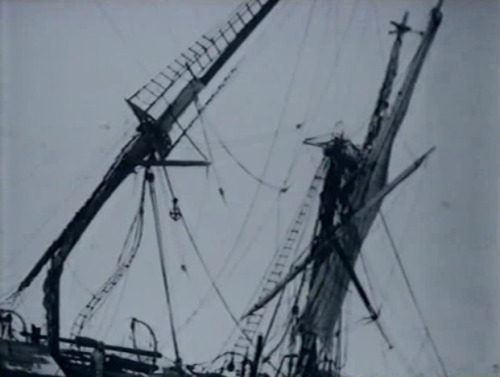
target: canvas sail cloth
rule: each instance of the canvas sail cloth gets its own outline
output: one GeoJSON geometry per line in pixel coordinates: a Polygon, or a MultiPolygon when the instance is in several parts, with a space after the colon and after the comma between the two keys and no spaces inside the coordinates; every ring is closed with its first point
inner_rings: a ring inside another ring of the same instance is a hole
{"type": "MultiPolygon", "coordinates": [[[[430,18],[419,47],[410,63],[405,80],[392,105],[388,110],[388,103],[393,83],[396,76],[403,34],[411,29],[405,27],[407,14],[404,18],[402,24],[396,24],[396,39],[392,47],[390,59],[384,80],[370,124],[363,150],[363,160],[348,198],[349,207],[355,212],[363,207],[365,203],[375,196],[387,183],[388,169],[393,142],[406,114],[414,88],[425,58],[441,21],[441,0],[431,12],[430,18]]],[[[337,250],[332,250],[325,259],[313,267],[311,284],[306,303],[300,318],[302,331],[314,334],[320,342],[320,350],[329,354],[333,349],[334,330],[337,324],[351,278],[339,257],[337,250]]],[[[319,247],[328,248],[341,247],[350,265],[354,266],[360,252],[362,244],[370,229],[383,202],[379,201],[359,217],[354,218],[352,223],[338,240],[335,247],[331,242],[319,247]]],[[[319,240],[327,238],[325,233],[319,240]]]]}
{"type": "MultiPolygon", "coordinates": [[[[340,246],[349,263],[353,266],[359,254],[361,246],[361,242],[366,236],[372,223],[376,216],[381,204],[380,200],[374,206],[367,210],[362,217],[354,219],[353,224],[347,227],[335,244],[331,241],[324,241],[332,236],[333,227],[329,227],[324,222],[338,223],[339,211],[346,211],[346,208],[338,208],[331,217],[320,220],[320,230],[316,236],[312,252],[320,255],[329,254],[326,258],[319,257],[313,264],[310,285],[306,303],[300,318],[300,327],[302,332],[315,335],[321,344],[321,350],[327,353],[332,351],[334,335],[334,329],[339,318],[348,287],[351,279],[339,256],[338,251],[332,249],[340,246]]],[[[362,166],[356,175],[356,181],[362,184],[367,181],[362,177],[368,174],[367,169],[362,166]]],[[[347,206],[354,208],[359,208],[362,206],[355,206],[354,195],[356,191],[353,191],[349,198],[347,206]]],[[[323,192],[322,206],[326,205],[326,197],[331,193],[323,192]]],[[[329,175],[337,175],[337,170],[330,170],[329,175]]],[[[324,192],[330,188],[325,183],[324,192]]],[[[382,188],[385,184],[385,178],[381,183],[382,188]]],[[[352,188],[356,189],[359,183],[352,188]]]]}

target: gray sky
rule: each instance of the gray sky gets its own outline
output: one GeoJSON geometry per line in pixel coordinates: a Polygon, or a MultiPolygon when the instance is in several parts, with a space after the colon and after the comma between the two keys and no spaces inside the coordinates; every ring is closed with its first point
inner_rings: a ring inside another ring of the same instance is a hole
{"type": "MultiPolygon", "coordinates": [[[[1,294],[20,280],[92,191],[134,129],[132,115],[123,101],[236,6],[229,0],[193,1],[43,1],[2,1],[1,195],[1,294]]],[[[499,113],[498,2],[450,0],[444,5],[444,20],[419,81],[410,110],[394,149],[391,171],[392,177],[433,144],[438,148],[426,166],[387,199],[383,209],[422,308],[450,374],[459,376],[486,375],[499,361],[499,324],[498,191],[497,150],[499,113]]],[[[358,1],[320,1],[315,5],[304,48],[298,53],[311,2],[290,1],[278,7],[244,51],[236,76],[209,109],[205,122],[215,127],[240,160],[254,172],[261,172],[283,109],[279,136],[265,180],[280,185],[300,140],[330,131],[336,121],[343,120],[343,130],[358,141],[363,137],[389,52],[388,20],[398,19],[408,9],[412,26],[423,27],[433,1],[358,1]],[[292,81],[289,103],[284,107],[285,95],[292,81]],[[304,131],[295,131],[295,124],[305,121],[304,131]],[[295,80],[290,79],[298,56],[295,80]]],[[[218,196],[214,174],[195,169],[172,172],[181,207],[213,274],[219,269],[235,240],[257,184],[234,165],[210,133],[216,168],[229,201],[226,207],[218,196]]],[[[218,283],[235,312],[241,314],[298,205],[320,159],[319,151],[301,146],[288,193],[281,199],[278,217],[275,191],[262,188],[248,225],[226,272],[218,283]]],[[[77,313],[112,270],[138,202],[139,179],[129,178],[92,224],[71,256],[63,280],[62,332],[67,333],[77,313]]],[[[127,344],[128,318],[135,315],[155,326],[167,356],[172,357],[150,208],[148,202],[144,243],[128,276],[114,292],[89,329],[88,336],[106,335],[107,342],[127,344]]],[[[374,302],[382,307],[382,316],[392,338],[413,369],[428,376],[438,374],[428,343],[422,350],[423,330],[405,288],[383,229],[377,220],[365,244],[364,254],[375,289],[374,302]]],[[[181,325],[197,304],[209,284],[180,225],[163,216],[177,320],[181,325]],[[189,277],[180,270],[181,263],[188,265],[189,277]]],[[[408,369],[400,354],[386,351],[375,327],[357,323],[366,313],[355,294],[350,300],[350,323],[347,373],[351,375],[409,375],[408,369]]],[[[214,356],[233,327],[231,321],[215,295],[191,323],[180,331],[181,352],[188,361],[206,360],[214,356]]],[[[27,292],[19,309],[28,321],[41,323],[41,277],[27,292]]],[[[406,63],[419,38],[409,35],[402,55],[406,63]]],[[[198,157],[186,143],[179,147],[179,156],[198,157]]],[[[203,142],[200,126],[193,133],[193,139],[203,142]]]]}

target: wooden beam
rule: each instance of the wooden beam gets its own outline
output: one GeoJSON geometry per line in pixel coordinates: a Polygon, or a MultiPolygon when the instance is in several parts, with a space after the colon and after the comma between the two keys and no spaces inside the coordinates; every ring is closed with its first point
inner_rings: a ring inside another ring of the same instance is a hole
{"type": "MultiPolygon", "coordinates": [[[[158,352],[151,351],[132,348],[120,346],[110,345],[104,344],[104,349],[109,351],[122,352],[141,356],[157,358],[161,358],[162,354],[158,352]]],[[[59,342],[69,344],[73,344],[82,347],[93,348],[97,348],[99,342],[94,339],[86,337],[76,337],[75,339],[59,338],[59,342]]],[[[26,336],[30,336],[31,334],[27,332],[22,332],[21,335],[26,336]]],[[[42,339],[46,339],[48,335],[41,335],[40,338],[42,339]]]]}
{"type": "Polygon", "coordinates": [[[140,164],[141,165],[145,167],[157,166],[176,167],[206,167],[211,165],[212,164],[208,161],[183,160],[167,160],[163,161],[145,161],[140,164]]]}

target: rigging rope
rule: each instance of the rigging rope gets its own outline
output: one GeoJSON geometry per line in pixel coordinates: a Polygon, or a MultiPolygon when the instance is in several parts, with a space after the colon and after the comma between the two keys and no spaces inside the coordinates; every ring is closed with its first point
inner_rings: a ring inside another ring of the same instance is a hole
{"type": "Polygon", "coordinates": [[[275,321],[284,296],[285,290],[283,290],[280,295],[279,297],[271,318],[270,322],[268,325],[264,339],[263,344],[266,344],[267,340],[268,340],[275,321]]]}
{"type": "Polygon", "coordinates": [[[245,337],[248,337],[246,333],[241,329],[239,322],[237,318],[229,306],[229,305],[216,283],[211,273],[210,272],[206,263],[202,256],[188,227],[184,217],[182,217],[181,220],[190,240],[203,268],[210,280],[211,285],[213,287],[226,310],[235,324],[241,331],[245,337]]]}
{"type": "MultiPolygon", "coordinates": [[[[363,287],[360,282],[354,269],[339,239],[334,238],[337,232],[333,232],[332,236],[328,236],[323,239],[318,239],[313,246],[314,239],[308,247],[316,247],[318,251],[329,246],[335,251],[330,257],[323,259],[322,263],[328,270],[332,267],[336,269],[337,265],[341,265],[344,269],[347,275],[348,283],[352,282],[354,285],[364,305],[370,314],[370,322],[374,322],[389,348],[392,350],[393,346],[388,336],[379,319],[379,312],[374,309],[363,287]],[[336,256],[334,260],[330,260],[331,256],[336,256]]],[[[321,277],[319,284],[316,284],[316,292],[310,300],[306,312],[311,313],[316,312],[315,317],[320,318],[326,311],[327,307],[325,306],[317,312],[317,308],[320,305],[319,296],[323,294],[323,285],[330,276],[325,272],[321,277]]],[[[345,227],[346,233],[345,237],[351,238],[358,243],[360,242],[356,230],[352,224],[345,227]]],[[[331,291],[336,286],[330,285],[325,288],[331,291]]]]}
{"type": "Polygon", "coordinates": [[[379,55],[381,59],[381,63],[384,64],[384,62],[383,57],[388,55],[387,54],[385,49],[385,45],[382,42],[382,33],[380,23],[380,17],[377,3],[375,2],[370,3],[372,4],[374,11],[375,15],[376,25],[377,32],[379,44],[379,55]]]}
{"type": "MultiPolygon", "coordinates": [[[[349,338],[348,336],[350,328],[349,319],[351,312],[351,295],[349,291],[347,291],[344,301],[345,314],[344,315],[344,326],[342,330],[344,335],[343,336],[343,342],[344,340],[343,349],[343,358],[341,361],[341,365],[345,366],[347,363],[347,357],[349,344],[348,340],[349,338]]],[[[342,347],[342,344],[339,344],[339,347],[342,347]]]]}
{"type": "MultiPolygon", "coordinates": [[[[304,119],[305,123],[309,120],[311,112],[313,99],[313,93],[318,92],[314,90],[316,80],[320,71],[321,54],[324,50],[323,48],[326,44],[327,39],[330,34],[329,30],[332,23],[328,22],[330,20],[332,9],[333,9],[331,1],[326,2],[328,9],[325,13],[327,22],[325,24],[325,31],[321,35],[322,37],[318,45],[318,50],[317,57],[315,65],[313,72],[314,72],[313,78],[311,81],[311,87],[307,104],[306,109],[306,113],[304,119]]],[[[338,2],[336,2],[336,6],[338,6],[338,2]]]]}
{"type": "MultiPolygon", "coordinates": [[[[218,191],[221,198],[226,206],[227,204],[224,191],[220,182],[221,182],[218,172],[214,163],[215,162],[211,147],[209,142],[208,135],[205,128],[205,123],[202,116],[201,107],[198,100],[196,98],[195,104],[201,123],[201,127],[204,139],[207,146],[208,154],[210,159],[211,165],[213,169],[216,183],[218,187],[218,191]]],[[[207,179],[209,170],[207,168],[207,179]]]]}
{"type": "Polygon", "coordinates": [[[85,292],[91,296],[93,295],[93,292],[92,292],[78,275],[76,271],[71,264],[70,261],[66,261],[66,266],[71,274],[73,278],[77,283],[85,292]]]}
{"type": "MultiPolygon", "coordinates": [[[[205,111],[207,107],[218,95],[221,91],[225,88],[229,81],[237,70],[237,65],[227,74],[212,94],[204,104],[200,106],[199,101],[197,97],[195,97],[195,103],[197,110],[197,116],[193,118],[185,128],[181,128],[182,132],[173,143],[170,148],[173,150],[187,133],[194,125],[199,118],[200,115],[205,111]]],[[[205,155],[201,152],[202,156],[205,155]]],[[[178,127],[180,125],[177,123],[178,127]]]]}
{"type": "MultiPolygon", "coordinates": [[[[265,185],[273,189],[277,189],[282,193],[286,191],[286,187],[278,187],[271,184],[267,183],[252,173],[236,159],[227,146],[222,141],[215,128],[207,118],[207,123],[213,128],[214,132],[218,138],[219,143],[233,159],[244,171],[261,184],[265,185]]],[[[215,92],[202,107],[197,100],[195,103],[198,113],[198,117],[204,123],[202,114],[206,107],[214,98],[219,91],[224,87],[231,76],[236,70],[234,67],[229,74],[224,79],[215,92]]],[[[195,309],[182,326],[182,327],[186,326],[199,311],[206,302],[211,292],[209,290],[201,301],[197,309],[195,309]]],[[[228,254],[223,265],[217,274],[216,279],[219,279],[226,269],[233,253],[235,250],[237,240],[228,254]]],[[[224,200],[224,194],[221,188],[219,186],[219,192],[224,200]]],[[[240,236],[244,229],[244,225],[240,230],[240,236]]],[[[209,149],[209,157],[211,154],[211,149],[209,149]]],[[[253,203],[257,197],[254,195],[253,203]]],[[[249,212],[251,212],[252,207],[251,205],[249,212]]],[[[190,128],[192,124],[187,127],[190,128]]],[[[212,156],[210,160],[213,160],[212,156]]],[[[207,140],[207,145],[209,144],[207,140]]],[[[247,213],[248,218],[249,213],[247,213]]],[[[237,238],[238,241],[239,236],[237,238]]]]}
{"type": "MultiPolygon", "coordinates": [[[[327,24],[325,33],[321,33],[323,37],[319,45],[315,68],[314,69],[314,73],[310,90],[308,102],[306,106],[306,112],[304,118],[302,122],[296,125],[296,127],[299,131],[300,134],[298,142],[296,144],[293,155],[292,161],[287,171],[283,184],[284,188],[288,186],[288,182],[296,165],[298,159],[300,155],[299,151],[302,145],[302,140],[307,122],[309,120],[313,94],[314,92],[314,84],[316,80],[319,70],[319,64],[321,60],[320,58],[322,49],[322,44],[324,44],[326,40],[328,33],[327,33],[329,24],[327,24]]],[[[330,14],[332,8],[330,2],[327,2],[328,7],[328,11],[326,13],[328,21],[330,14]]],[[[312,15],[314,6],[317,2],[314,2],[310,10],[309,16],[309,20],[307,26],[309,28],[309,22],[312,15]]],[[[280,196],[278,199],[278,207],[279,203],[280,196]]],[[[300,48],[304,47],[303,46],[303,42],[300,48]]],[[[306,34],[309,33],[307,29],[306,34]]]]}
{"type": "Polygon", "coordinates": [[[138,210],[129,228],[122,250],[120,254],[114,271],[101,287],[96,294],[94,294],[85,306],[79,313],[73,323],[70,334],[73,337],[79,336],[85,327],[91,320],[97,311],[104,303],[109,295],[117,285],[120,280],[128,270],[138,251],[141,243],[143,233],[144,207],[146,179],[144,177],[142,185],[138,210]]]}
{"type": "MultiPolygon", "coordinates": [[[[245,254],[256,241],[259,236],[262,235],[262,230],[267,223],[271,218],[270,214],[272,210],[272,207],[269,208],[264,217],[264,221],[260,222],[260,225],[254,235],[245,248],[241,258],[236,261],[234,265],[238,265],[242,260],[245,254]]],[[[182,329],[186,327],[196,316],[205,305],[208,304],[213,289],[209,288],[205,293],[201,299],[198,305],[191,313],[180,327],[182,329]]],[[[259,286],[254,293],[255,296],[258,292],[259,286]]],[[[220,276],[217,276],[216,280],[220,278],[220,276]]],[[[233,275],[229,275],[228,278],[232,276],[233,275]]],[[[232,271],[236,271],[233,268],[232,271]]]]}
{"type": "MultiPolygon", "coordinates": [[[[269,188],[282,192],[286,191],[286,187],[280,187],[266,182],[258,177],[247,168],[244,164],[239,161],[229,148],[222,140],[217,130],[207,116],[204,116],[201,111],[202,109],[198,101],[195,101],[195,103],[198,113],[202,125],[208,124],[212,129],[216,137],[218,142],[224,150],[241,169],[248,175],[259,183],[269,188]]],[[[206,132],[205,127],[202,127],[203,134],[208,148],[210,160],[214,161],[211,149],[208,140],[208,136],[206,132]]],[[[220,186],[219,182],[219,178],[214,166],[214,171],[217,182],[219,186],[219,193],[226,204],[223,190],[220,186]]]]}
{"type": "Polygon", "coordinates": [[[410,282],[406,271],[403,265],[400,255],[386,221],[382,211],[379,211],[382,223],[391,245],[391,247],[400,269],[407,288],[409,292],[412,301],[415,307],[420,320],[424,328],[427,338],[428,338],[436,358],[440,366],[442,372],[445,377],[449,377],[447,370],[445,366],[442,358],[438,350],[435,342],[432,336],[429,328],[426,321],[410,282]]]}
{"type": "MultiPolygon", "coordinates": [[[[316,197],[314,194],[318,189],[319,182],[324,178],[325,168],[325,164],[320,164],[315,173],[304,199],[297,209],[296,215],[290,225],[285,238],[285,243],[276,249],[273,257],[262,277],[261,281],[254,291],[248,303],[248,308],[257,299],[258,295],[263,293],[263,290],[271,277],[275,279],[273,272],[277,272],[278,263],[282,269],[285,267],[284,260],[280,260],[285,250],[290,250],[286,253],[289,255],[297,255],[298,249],[305,234],[304,230],[311,214],[312,204],[316,197]],[[289,243],[293,240],[293,244],[289,243]]],[[[265,220],[260,223],[260,226],[256,233],[254,238],[262,234],[261,229],[271,217],[266,214],[265,220]]],[[[226,341],[221,349],[225,349],[227,344],[232,338],[234,331],[226,338],[226,341]]],[[[260,326],[260,321],[249,323],[250,317],[246,321],[246,325],[256,325],[260,326]]],[[[250,240],[245,251],[249,249],[255,240],[250,240]]],[[[268,212],[272,211],[273,207],[270,206],[268,212]]],[[[235,348],[239,343],[239,338],[236,342],[235,348]]],[[[251,331],[255,336],[255,329],[251,331]]],[[[240,262],[242,258],[236,262],[240,262]]],[[[234,272],[236,268],[231,271],[234,272]]],[[[259,315],[258,317],[263,318],[259,315]]]]}
{"type": "MultiPolygon", "coordinates": [[[[345,44],[342,44],[337,50],[335,55],[333,65],[332,63],[333,68],[330,72],[331,74],[325,82],[325,84],[323,87],[320,98],[324,99],[318,103],[314,112],[317,116],[324,104],[324,100],[328,97],[326,95],[333,81],[334,77],[334,73],[338,65],[341,53],[345,44]]],[[[355,1],[349,17],[347,26],[343,34],[342,41],[345,41],[347,35],[350,29],[358,3],[358,1],[355,1]]]]}
{"type": "MultiPolygon", "coordinates": [[[[42,220],[37,228],[23,237],[23,244],[10,252],[11,256],[6,260],[2,262],[2,266],[7,270],[12,271],[15,264],[25,264],[19,258],[25,256],[36,239],[47,227],[51,223],[53,223],[55,218],[61,213],[62,209],[67,209],[67,204],[76,194],[80,192],[85,182],[91,179],[90,172],[95,170],[95,168],[102,165],[104,160],[110,156],[112,152],[115,152],[116,147],[129,137],[130,130],[127,130],[107,149],[98,153],[95,160],[92,160],[90,164],[83,170],[84,173],[76,177],[74,185],[65,197],[61,198],[53,205],[41,216],[42,220]]],[[[8,298],[14,294],[16,290],[11,288],[5,291],[10,293],[4,293],[0,295],[0,305],[10,305],[8,298]]],[[[120,126],[125,127],[131,121],[128,119],[120,126]]]]}
{"type": "Polygon", "coordinates": [[[361,249],[359,254],[363,270],[366,278],[367,284],[369,288],[371,296],[374,297],[375,297],[375,291],[374,286],[371,279],[370,275],[368,271],[368,267],[364,257],[364,254],[361,249]]]}
{"type": "MultiPolygon", "coordinates": [[[[291,336],[292,348],[295,343],[295,338],[297,329],[296,328],[297,323],[294,323],[293,318],[296,315],[293,308],[297,306],[303,289],[306,282],[306,275],[305,272],[302,276],[299,286],[296,293],[293,297],[293,301],[292,310],[288,313],[287,318],[287,324],[284,331],[283,336],[279,341],[275,347],[267,354],[264,359],[270,359],[276,351],[278,351],[283,344],[286,339],[286,335],[287,335],[289,331],[291,336]]],[[[288,290],[284,289],[283,293],[288,290]]]]}
{"type": "MultiPolygon", "coordinates": [[[[257,197],[260,186],[259,185],[255,193],[250,207],[237,237],[232,248],[228,254],[222,267],[217,274],[217,279],[224,273],[233,254],[247,223],[255,201],[257,197]]],[[[180,139],[194,123],[195,120],[198,119],[201,114],[206,108],[206,107],[227,84],[227,83],[238,67],[234,67],[229,73],[211,96],[201,108],[198,103],[195,102],[199,114],[188,126],[174,144],[175,146],[180,139]]],[[[189,317],[185,324],[186,326],[197,313],[201,308],[210,294],[210,290],[205,296],[200,305],[189,317]]],[[[276,138],[284,112],[284,108],[274,135],[273,144],[269,153],[267,165],[268,165],[271,153],[273,149],[276,138]]],[[[296,64],[294,68],[293,77],[297,69],[299,55],[298,54],[296,64]]],[[[290,91],[293,80],[289,84],[288,93],[290,91]]],[[[298,52],[300,54],[302,48],[300,48],[298,52]]],[[[311,18],[309,16],[308,25],[311,18]]],[[[288,102],[288,100],[286,100],[285,107],[288,102]]],[[[224,192],[219,191],[220,195],[224,192]]],[[[267,170],[266,166],[265,170],[267,170]]]]}
{"type": "MultiPolygon", "coordinates": [[[[181,251],[183,248],[183,246],[179,244],[179,240],[177,236],[176,232],[172,231],[171,233],[172,241],[174,245],[173,248],[175,251],[177,257],[177,261],[181,270],[182,270],[188,279],[190,280],[190,276],[187,269],[185,257],[181,251]]],[[[160,180],[159,183],[161,188],[164,192],[160,193],[160,197],[168,197],[169,194],[173,200],[172,192],[164,180],[160,180]]],[[[165,212],[168,213],[172,209],[170,208],[165,212]]]]}
{"type": "Polygon", "coordinates": [[[165,292],[166,300],[169,316],[169,322],[176,360],[175,362],[180,365],[181,361],[174,323],[173,311],[167,277],[165,259],[164,261],[163,239],[161,229],[162,231],[159,214],[159,210],[154,183],[154,175],[148,170],[146,170],[146,179],[149,185],[150,197],[153,210],[158,247],[160,259],[160,264],[165,292]]]}
{"type": "Polygon", "coordinates": [[[106,20],[114,31],[124,46],[128,49],[130,53],[133,57],[135,63],[140,70],[145,73],[149,73],[144,63],[140,58],[138,54],[135,54],[132,50],[131,46],[123,33],[118,27],[115,23],[106,9],[102,6],[101,1],[95,0],[94,3],[100,11],[102,15],[106,20]]]}
{"type": "MultiPolygon", "coordinates": [[[[180,219],[196,254],[206,274],[210,281],[212,287],[216,292],[221,302],[235,324],[241,329],[237,318],[232,311],[227,301],[220,290],[215,281],[199,249],[189,228],[184,216],[181,215],[180,219]]],[[[162,167],[163,174],[167,182],[167,184],[171,192],[172,197],[176,197],[173,191],[172,185],[165,167],[162,167]]],[[[246,333],[241,330],[244,335],[247,336],[246,333]]]]}
{"type": "MultiPolygon", "coordinates": [[[[181,125],[179,120],[178,117],[174,117],[174,121],[177,126],[181,131],[181,135],[179,138],[183,136],[187,138],[189,142],[193,147],[200,155],[204,160],[207,160],[207,158],[188,133],[187,133],[189,125],[189,123],[186,129],[181,125]]],[[[171,106],[170,105],[167,100],[163,97],[164,102],[169,106],[171,106]]],[[[195,104],[197,101],[197,95],[195,98],[195,104]]],[[[173,149],[173,146],[170,148],[173,149]]]]}
{"type": "Polygon", "coordinates": [[[255,180],[260,184],[274,190],[278,190],[280,192],[285,192],[287,189],[287,187],[283,186],[282,187],[266,182],[253,173],[242,163],[236,157],[222,140],[219,134],[211,122],[208,122],[215,134],[218,142],[223,149],[240,168],[249,176],[255,180]]]}
{"type": "MultiPolygon", "coordinates": [[[[106,328],[105,332],[99,331],[99,334],[103,334],[101,338],[102,339],[106,339],[116,321],[115,321],[118,311],[120,308],[122,302],[125,295],[128,279],[129,275],[126,275],[119,294],[118,299],[115,305],[115,308],[112,315],[109,320],[110,322],[106,328]]],[[[104,324],[104,320],[100,324],[104,324]]]]}
{"type": "MultiPolygon", "coordinates": [[[[285,97],[285,99],[275,131],[273,137],[272,141],[260,179],[264,178],[269,166],[271,158],[277,139],[278,134],[283,122],[285,111],[288,106],[289,101],[298,66],[301,51],[303,50],[303,45],[307,36],[307,32],[310,22],[313,5],[317,2],[313,2],[310,9],[305,32],[300,44],[300,48],[298,49],[295,63],[292,74],[291,80],[289,83],[285,97]]],[[[259,184],[256,189],[252,198],[243,222],[241,227],[229,252],[222,267],[217,275],[219,278],[226,270],[230,260],[236,250],[237,245],[239,244],[254,208],[261,186],[263,185],[259,184]]]]}

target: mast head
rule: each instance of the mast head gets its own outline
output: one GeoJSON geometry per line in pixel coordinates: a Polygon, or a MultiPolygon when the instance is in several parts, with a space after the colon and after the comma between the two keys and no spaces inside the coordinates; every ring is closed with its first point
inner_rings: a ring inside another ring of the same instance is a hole
{"type": "Polygon", "coordinates": [[[407,10],[403,16],[401,22],[392,21],[390,22],[395,28],[396,29],[390,31],[389,34],[395,34],[399,37],[400,37],[406,33],[412,31],[412,30],[407,24],[409,14],[407,10]]]}
{"type": "Polygon", "coordinates": [[[328,158],[337,161],[345,161],[346,158],[353,161],[355,160],[359,161],[362,155],[361,149],[345,136],[343,132],[335,134],[330,134],[330,139],[326,141],[318,141],[319,137],[315,137],[304,140],[304,144],[322,148],[323,150],[323,155],[328,158]]]}
{"type": "Polygon", "coordinates": [[[438,2],[435,7],[431,10],[431,19],[433,19],[436,21],[434,22],[440,23],[442,18],[441,8],[444,2],[444,0],[438,0],[438,2]]]}
{"type": "Polygon", "coordinates": [[[326,148],[331,146],[334,144],[342,143],[342,140],[348,141],[344,136],[343,132],[338,133],[330,133],[325,135],[306,138],[303,142],[303,144],[322,148],[326,148]]]}
{"type": "Polygon", "coordinates": [[[345,137],[343,132],[341,132],[333,137],[332,139],[323,146],[324,154],[329,156],[332,152],[337,151],[342,151],[346,149],[348,145],[349,142],[347,138],[345,137]]]}
{"type": "Polygon", "coordinates": [[[324,136],[312,137],[305,139],[303,144],[312,146],[319,147],[325,150],[336,149],[336,150],[340,149],[344,149],[352,144],[349,139],[345,136],[343,132],[338,133],[333,133],[325,136],[329,136],[329,139],[325,140],[319,140],[324,137],[324,136]]]}

